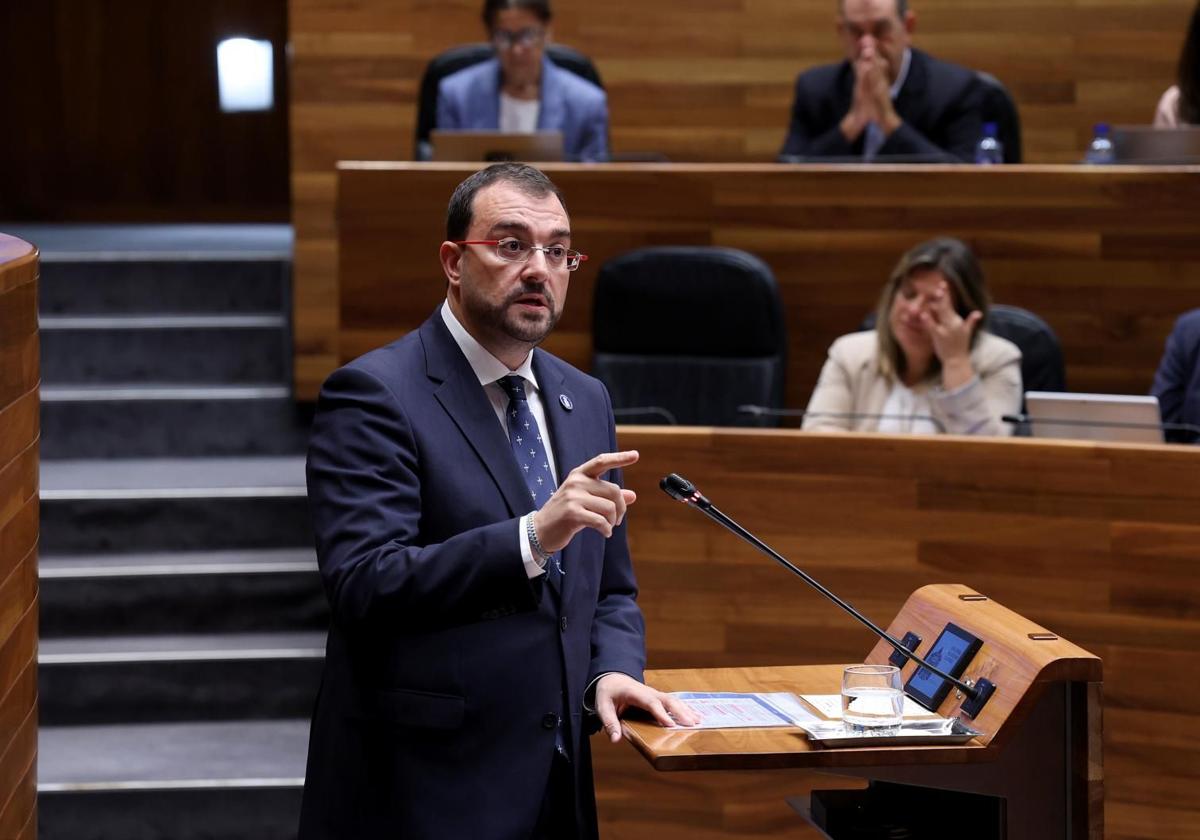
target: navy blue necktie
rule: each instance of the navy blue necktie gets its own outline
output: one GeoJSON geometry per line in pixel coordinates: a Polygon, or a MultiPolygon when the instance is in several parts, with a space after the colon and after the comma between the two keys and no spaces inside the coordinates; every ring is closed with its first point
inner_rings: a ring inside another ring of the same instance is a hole
{"type": "MultiPolygon", "coordinates": [[[[497,382],[509,397],[509,404],[505,414],[511,449],[530,493],[534,511],[538,509],[550,498],[556,487],[546,450],[547,442],[543,440],[541,432],[528,404],[523,378],[515,374],[500,378],[497,382]]],[[[547,572],[552,570],[562,573],[560,562],[556,553],[547,565],[547,572]]]]}

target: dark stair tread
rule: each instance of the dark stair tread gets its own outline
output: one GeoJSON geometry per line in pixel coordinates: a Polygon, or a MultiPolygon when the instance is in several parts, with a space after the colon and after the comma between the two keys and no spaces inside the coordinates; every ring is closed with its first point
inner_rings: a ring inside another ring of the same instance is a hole
{"type": "Polygon", "coordinates": [[[38,656],[39,668],[59,664],[93,664],[159,661],[209,661],[263,659],[318,659],[324,656],[325,633],[317,631],[296,632],[285,632],[79,637],[44,639],[40,640],[38,656]]]}
{"type": "Polygon", "coordinates": [[[190,330],[279,329],[287,326],[288,318],[281,313],[247,313],[225,314],[218,313],[164,314],[138,313],[132,314],[45,315],[39,316],[39,331],[46,332],[94,330],[112,331],[121,330],[190,330]]]}
{"type": "Polygon", "coordinates": [[[41,464],[41,499],[48,500],[80,498],[145,497],[167,498],[235,495],[244,496],[304,496],[306,487],[304,456],[274,456],[268,457],[149,458],[43,460],[41,464]]]}
{"type": "Polygon", "coordinates": [[[291,260],[293,248],[293,233],[290,225],[249,223],[237,224],[24,224],[7,224],[4,231],[39,246],[41,262],[150,259],[185,260],[254,259],[291,260]]]}
{"type": "Polygon", "coordinates": [[[148,577],[194,575],[222,575],[312,572],[317,570],[315,551],[303,548],[214,551],[156,552],[121,554],[48,555],[39,558],[39,579],[72,579],[122,577],[148,577]]]}
{"type": "Polygon", "coordinates": [[[182,400],[240,400],[281,399],[290,397],[291,393],[287,386],[273,383],[249,383],[233,385],[182,384],[167,382],[135,382],[131,383],[92,383],[43,385],[39,392],[41,402],[80,402],[182,400]]]}
{"type": "Polygon", "coordinates": [[[298,786],[303,784],[309,724],[304,718],[283,720],[99,725],[95,726],[43,726],[39,731],[38,770],[39,793],[74,790],[137,789],[202,787],[298,786]]]}

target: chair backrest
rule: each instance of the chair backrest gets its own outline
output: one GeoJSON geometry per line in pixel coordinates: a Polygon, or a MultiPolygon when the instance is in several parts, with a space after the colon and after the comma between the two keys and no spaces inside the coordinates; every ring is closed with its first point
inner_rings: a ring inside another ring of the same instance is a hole
{"type": "Polygon", "coordinates": [[[733,426],[778,425],[778,418],[762,418],[738,412],[738,406],[749,404],[781,408],[783,403],[787,337],[777,284],[769,267],[755,255],[729,248],[690,246],[641,248],[610,260],[601,268],[596,282],[593,315],[594,354],[592,372],[608,386],[619,421],[646,423],[677,422],[682,424],[733,426]]]}
{"type": "Polygon", "coordinates": [[[976,70],[976,76],[983,90],[981,106],[981,122],[997,122],[998,138],[1002,144],[1005,164],[1017,164],[1022,162],[1022,153],[1021,130],[1019,114],[1012,96],[1001,81],[988,73],[976,70]]]}
{"type": "Polygon", "coordinates": [[[996,304],[990,308],[987,318],[986,328],[992,333],[1016,344],[1022,353],[1022,382],[1024,391],[1046,391],[1061,392],[1066,390],[1064,358],[1059,340],[1052,328],[1041,318],[1029,310],[1010,305],[996,304]]]}
{"type": "MultiPolygon", "coordinates": [[[[436,127],[438,87],[442,78],[467,67],[492,58],[495,54],[492,46],[487,43],[474,43],[453,47],[433,57],[427,65],[421,80],[419,91],[414,157],[418,160],[430,159],[429,134],[436,127]]],[[[602,88],[602,81],[592,61],[585,54],[566,46],[552,43],[545,46],[546,56],[558,66],[576,74],[602,88]]]]}

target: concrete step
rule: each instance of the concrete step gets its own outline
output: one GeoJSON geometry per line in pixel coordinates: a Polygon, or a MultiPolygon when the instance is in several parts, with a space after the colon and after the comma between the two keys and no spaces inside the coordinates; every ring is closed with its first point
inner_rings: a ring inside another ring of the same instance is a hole
{"type": "Polygon", "coordinates": [[[292,840],[296,837],[308,735],[307,719],[92,726],[43,727],[39,730],[38,795],[39,837],[43,840],[292,840]]]}
{"type": "Polygon", "coordinates": [[[285,385],[259,384],[219,386],[185,386],[162,383],[126,383],[105,385],[45,385],[41,390],[41,455],[48,459],[238,456],[243,455],[297,455],[307,447],[312,405],[297,405],[285,385]]]}
{"type": "Polygon", "coordinates": [[[251,314],[42,316],[39,323],[43,382],[50,384],[126,383],[149,382],[196,383],[284,383],[290,380],[290,338],[285,314],[280,313],[251,314]]]}
{"type": "Polygon", "coordinates": [[[43,555],[39,561],[40,636],[44,640],[67,636],[91,637],[181,632],[215,633],[322,630],[328,625],[328,608],[312,548],[225,551],[63,556],[43,555]]]}
{"type": "Polygon", "coordinates": [[[312,546],[302,457],[243,457],[235,458],[165,458],[102,460],[44,460],[41,465],[41,552],[47,555],[301,547],[312,546]]]}
{"type": "Polygon", "coordinates": [[[258,719],[301,717],[311,713],[319,684],[324,655],[325,634],[321,632],[293,633],[196,634],[42,639],[38,652],[39,724],[46,726],[163,721],[258,719]]]}

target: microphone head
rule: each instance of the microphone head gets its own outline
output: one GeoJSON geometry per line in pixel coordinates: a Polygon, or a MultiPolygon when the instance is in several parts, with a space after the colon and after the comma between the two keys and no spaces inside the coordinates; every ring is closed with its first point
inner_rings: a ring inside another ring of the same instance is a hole
{"type": "Polygon", "coordinates": [[[688,501],[696,492],[694,485],[686,479],[677,474],[673,473],[660,480],[660,488],[673,498],[679,501],[688,501]]]}

